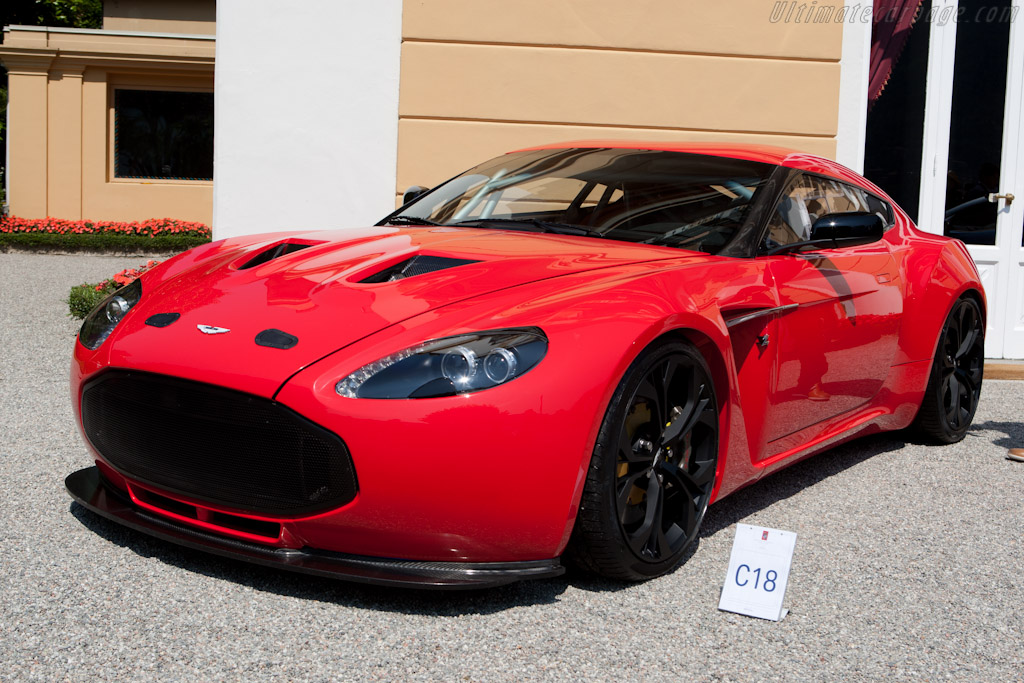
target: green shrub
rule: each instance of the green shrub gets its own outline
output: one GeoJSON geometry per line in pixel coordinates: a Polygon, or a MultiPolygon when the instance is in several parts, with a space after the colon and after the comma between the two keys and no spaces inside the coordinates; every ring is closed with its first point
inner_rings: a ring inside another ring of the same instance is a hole
{"type": "Polygon", "coordinates": [[[110,294],[118,289],[131,283],[145,272],[159,264],[160,262],[152,259],[137,268],[127,268],[119,272],[108,279],[96,284],[84,283],[71,288],[68,299],[69,315],[76,318],[82,319],[110,294]]]}
{"type": "Polygon", "coordinates": [[[68,300],[69,312],[72,317],[83,319],[87,314],[107,296],[115,290],[118,286],[112,284],[97,291],[97,285],[83,284],[71,288],[68,300]]]}

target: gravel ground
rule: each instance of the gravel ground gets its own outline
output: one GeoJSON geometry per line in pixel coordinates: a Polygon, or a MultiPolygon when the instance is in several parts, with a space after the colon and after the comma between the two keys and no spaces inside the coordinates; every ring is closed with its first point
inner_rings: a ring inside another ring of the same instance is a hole
{"type": "Polygon", "coordinates": [[[7,680],[349,680],[655,680],[894,679],[1024,681],[1024,579],[1021,535],[1024,465],[1003,459],[1008,446],[1024,446],[1024,382],[987,381],[975,426],[962,443],[941,448],[912,445],[896,435],[867,438],[805,461],[711,507],[696,554],[670,575],[641,585],[623,585],[574,576],[469,594],[425,593],[368,587],[269,570],[181,549],[120,528],[69,502],[62,478],[89,462],[70,414],[66,371],[78,323],[65,316],[67,289],[83,281],[97,281],[145,258],[0,253],[0,460],[5,470],[0,482],[0,679],[7,680]],[[799,534],[785,605],[792,611],[780,624],[716,611],[737,521],[789,530],[799,534]]]}

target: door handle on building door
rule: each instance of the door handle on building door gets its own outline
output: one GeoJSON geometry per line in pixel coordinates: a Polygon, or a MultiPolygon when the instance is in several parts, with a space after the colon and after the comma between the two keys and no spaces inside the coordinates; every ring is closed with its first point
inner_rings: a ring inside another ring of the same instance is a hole
{"type": "Polygon", "coordinates": [[[992,203],[996,203],[1000,199],[1004,199],[1007,206],[1011,205],[1015,198],[1015,195],[1011,193],[1002,194],[990,193],[988,196],[988,201],[992,203]]]}

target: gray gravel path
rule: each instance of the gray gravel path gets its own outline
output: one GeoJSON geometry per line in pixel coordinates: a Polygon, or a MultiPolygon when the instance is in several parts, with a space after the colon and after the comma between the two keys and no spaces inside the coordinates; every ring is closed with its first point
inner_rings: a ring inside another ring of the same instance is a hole
{"type": "Polygon", "coordinates": [[[0,605],[0,680],[230,680],[749,680],[1024,680],[1024,555],[1022,545],[1024,465],[1003,459],[1007,447],[1024,445],[1024,382],[987,382],[975,427],[961,444],[940,448],[908,444],[898,435],[866,438],[792,467],[711,507],[697,553],[671,575],[640,585],[620,585],[577,576],[469,594],[440,594],[380,589],[277,572],[180,549],[122,529],[73,505],[62,487],[65,475],[89,462],[72,420],[67,391],[68,362],[77,328],[62,301],[71,285],[100,279],[146,258],[0,253],[0,605]],[[716,611],[737,521],[791,530],[799,535],[786,603],[790,615],[777,624],[716,611]]]}

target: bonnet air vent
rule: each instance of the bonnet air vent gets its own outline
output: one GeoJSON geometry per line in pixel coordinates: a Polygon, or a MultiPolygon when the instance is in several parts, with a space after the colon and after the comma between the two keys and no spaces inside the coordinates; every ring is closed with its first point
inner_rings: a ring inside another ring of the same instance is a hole
{"type": "Polygon", "coordinates": [[[241,266],[240,265],[239,270],[252,268],[258,266],[285,255],[304,249],[314,245],[288,242],[283,242],[267,249],[261,252],[241,266]]]}
{"type": "Polygon", "coordinates": [[[467,264],[479,262],[474,260],[460,259],[436,256],[417,255],[398,263],[386,269],[360,280],[361,283],[377,283],[395,281],[467,264]]]}

